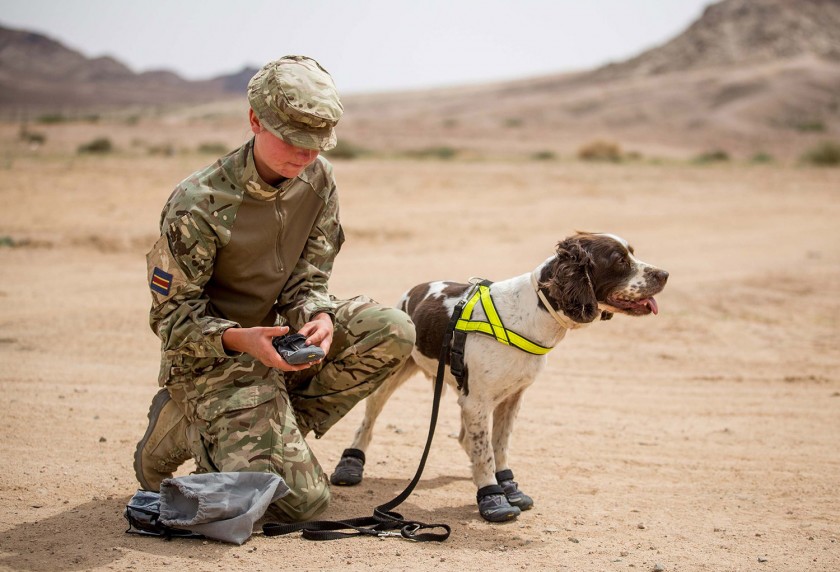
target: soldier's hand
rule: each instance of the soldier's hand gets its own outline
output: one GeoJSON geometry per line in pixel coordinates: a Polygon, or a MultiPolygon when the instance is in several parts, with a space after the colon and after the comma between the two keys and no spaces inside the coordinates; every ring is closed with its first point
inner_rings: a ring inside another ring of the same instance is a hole
{"type": "Polygon", "coordinates": [[[222,343],[225,349],[246,353],[252,356],[268,367],[272,367],[285,371],[298,371],[308,368],[311,364],[292,365],[287,363],[277,352],[272,343],[272,338],[284,335],[289,332],[289,327],[278,327],[229,328],[222,333],[222,343]]]}
{"type": "Polygon", "coordinates": [[[328,355],[332,343],[334,330],[332,319],[329,314],[323,313],[319,313],[312,317],[311,321],[300,328],[299,333],[307,337],[306,344],[318,346],[328,355]]]}

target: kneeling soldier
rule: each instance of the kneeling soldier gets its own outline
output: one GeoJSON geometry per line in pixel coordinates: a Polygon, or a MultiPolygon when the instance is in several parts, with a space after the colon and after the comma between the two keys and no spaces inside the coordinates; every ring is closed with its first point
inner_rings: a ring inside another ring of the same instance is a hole
{"type": "Polygon", "coordinates": [[[397,369],[411,354],[415,329],[406,314],[362,297],[339,301],[327,293],[333,261],[344,239],[339,219],[338,198],[331,165],[318,154],[336,146],[334,127],[344,110],[331,77],[314,59],[289,55],[262,67],[248,85],[250,127],[254,135],[247,143],[181,182],[166,203],[161,218],[161,236],[147,256],[149,284],[153,300],[149,323],[162,342],[160,390],[152,401],[147,432],[138,444],[133,465],[142,488],[153,491],[185,461],[193,457],[200,472],[262,471],[280,474],[292,491],[274,504],[274,515],[289,521],[308,520],[324,510],[330,498],[328,481],[304,438],[312,430],[318,438],[397,369]],[[321,347],[327,356],[313,364],[292,365],[281,359],[271,340],[288,332],[290,327],[307,337],[306,343],[321,347]]]}

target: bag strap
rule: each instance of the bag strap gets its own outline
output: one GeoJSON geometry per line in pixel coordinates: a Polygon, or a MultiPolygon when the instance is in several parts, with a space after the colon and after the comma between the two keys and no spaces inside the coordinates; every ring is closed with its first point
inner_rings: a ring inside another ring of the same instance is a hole
{"type": "Polygon", "coordinates": [[[296,523],[268,523],[263,525],[264,536],[275,536],[287,534],[301,530],[303,538],[310,540],[333,540],[358,536],[397,537],[418,542],[436,541],[441,542],[447,539],[451,532],[451,527],[443,523],[430,524],[406,519],[400,514],[392,510],[406,500],[420,481],[431,447],[437,422],[447,357],[449,353],[455,325],[460,317],[467,299],[462,297],[455,308],[443,336],[435,382],[432,409],[428,434],[424,450],[414,477],[402,492],[390,501],[376,507],[372,516],[353,518],[341,521],[311,521],[296,523]],[[443,532],[431,532],[440,528],[443,532]]]}

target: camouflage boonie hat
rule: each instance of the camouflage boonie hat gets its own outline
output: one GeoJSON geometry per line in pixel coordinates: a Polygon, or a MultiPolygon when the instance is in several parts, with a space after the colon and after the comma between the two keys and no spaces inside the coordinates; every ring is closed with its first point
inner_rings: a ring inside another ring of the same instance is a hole
{"type": "Polygon", "coordinates": [[[328,72],[313,59],[303,56],[286,56],[265,65],[248,83],[248,100],[261,124],[271,133],[290,144],[299,147],[326,151],[334,148],[337,142],[334,127],[341,117],[343,110],[334,82],[328,72]]]}

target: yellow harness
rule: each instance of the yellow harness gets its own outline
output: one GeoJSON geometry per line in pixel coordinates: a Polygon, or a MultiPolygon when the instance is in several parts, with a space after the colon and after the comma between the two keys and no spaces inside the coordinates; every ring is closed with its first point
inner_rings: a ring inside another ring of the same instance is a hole
{"type": "Polygon", "coordinates": [[[466,332],[478,332],[490,336],[495,337],[498,342],[515,347],[530,354],[543,355],[549,352],[552,348],[542,346],[510,330],[505,328],[491,298],[489,286],[491,282],[485,280],[477,285],[477,289],[467,302],[455,326],[455,330],[466,332]],[[472,319],[472,313],[479,300],[487,317],[487,321],[472,319]]]}

